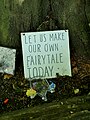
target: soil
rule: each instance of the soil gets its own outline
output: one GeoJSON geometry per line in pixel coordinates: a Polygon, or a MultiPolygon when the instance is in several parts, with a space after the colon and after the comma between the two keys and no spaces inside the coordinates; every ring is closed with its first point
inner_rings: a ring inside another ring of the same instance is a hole
{"type": "MultiPolygon", "coordinates": [[[[52,79],[48,79],[48,81],[50,80],[52,81],[56,84],[56,88],[54,93],[52,93],[52,94],[48,92],[47,95],[47,102],[42,100],[41,97],[37,96],[33,99],[30,99],[30,97],[27,97],[26,92],[30,87],[30,82],[23,77],[23,73],[21,67],[19,68],[18,69],[14,76],[6,74],[0,74],[0,114],[2,117],[4,113],[5,114],[9,112],[15,111],[23,109],[27,109],[28,110],[30,108],[34,110],[36,108],[37,110],[40,105],[40,109],[44,109],[44,106],[48,106],[52,104],[53,107],[53,101],[55,101],[54,104],[55,105],[57,106],[57,109],[54,109],[58,111],[58,105],[56,104],[63,104],[65,99],[70,99],[70,105],[72,106],[71,102],[72,103],[74,99],[73,97],[87,96],[88,95],[89,97],[90,91],[90,61],[86,62],[82,60],[76,60],[73,58],[71,59],[72,69],[72,77],[64,76],[65,77],[57,75],[56,78],[52,79]],[[57,100],[58,102],[58,103],[56,102],[57,100]],[[63,102],[60,102],[61,101],[63,102]]],[[[89,100],[88,103],[82,104],[82,107],[84,104],[85,109],[83,110],[89,110],[86,112],[84,111],[86,115],[87,114],[90,114],[90,108],[86,109],[87,106],[88,108],[89,100]]],[[[80,111],[78,114],[82,115],[83,112],[80,111]]],[[[74,114],[73,113],[72,109],[70,114],[74,114]]],[[[35,118],[35,120],[40,120],[42,120],[38,118],[38,119],[35,118]]],[[[59,113],[61,110],[60,111],[56,113],[58,114],[59,114],[59,113]]],[[[64,109],[65,105],[62,109],[65,110],[64,109]]],[[[66,110],[66,115],[67,113],[67,108],[66,110]]],[[[32,112],[33,116],[35,115],[32,112]]],[[[39,115],[40,118],[40,113],[38,113],[39,115]]],[[[45,120],[49,120],[47,119],[49,118],[45,119],[45,120]]],[[[77,112],[78,110],[74,111],[77,112]]],[[[63,112],[62,114],[64,114],[64,111],[63,112]]],[[[90,119],[90,115],[89,118],[88,120],[90,119]]],[[[50,110],[52,108],[51,106],[50,110]]],[[[19,119],[20,118],[16,119],[19,120],[19,119]]],[[[52,110],[53,111],[54,107],[52,110]]],[[[44,120],[44,118],[42,119],[43,120],[44,120]]],[[[12,120],[14,119],[9,119],[12,120]]],[[[53,114],[55,113],[51,113],[53,114]]],[[[2,120],[1,118],[0,120],[2,120]]],[[[65,104],[66,106],[66,103],[65,104]]],[[[76,106],[76,103],[75,104],[76,106]]],[[[44,116],[44,113],[43,114],[44,116]]],[[[55,115],[57,116],[56,114],[55,115]]],[[[30,115],[29,116],[30,118],[30,115]]]]}

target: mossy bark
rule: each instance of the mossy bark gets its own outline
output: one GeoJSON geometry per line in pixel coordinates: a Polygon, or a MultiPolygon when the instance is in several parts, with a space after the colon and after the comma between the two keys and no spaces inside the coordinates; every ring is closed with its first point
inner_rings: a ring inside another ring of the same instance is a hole
{"type": "Polygon", "coordinates": [[[45,0],[1,0],[0,3],[0,16],[1,14],[0,21],[0,45],[5,46],[16,48],[20,48],[21,44],[20,46],[20,33],[23,31],[36,31],[36,29],[39,25],[40,24],[41,24],[45,17],[46,17],[49,10],[49,1],[47,0],[43,1],[45,0]]]}
{"type": "Polygon", "coordinates": [[[40,29],[41,30],[45,30],[64,29],[69,29],[70,33],[70,47],[73,48],[76,53],[77,56],[80,57],[84,57],[89,60],[90,56],[90,39],[89,41],[90,33],[90,5],[90,1],[88,0],[77,0],[79,1],[73,0],[74,1],[70,0],[0,0],[0,16],[1,14],[0,21],[0,46],[5,46],[18,49],[21,49],[21,43],[20,33],[24,31],[37,31],[39,27],[40,29]],[[49,24],[45,24],[43,22],[47,21],[47,17],[49,22],[49,24]],[[43,28],[39,26],[43,24],[44,25],[43,28]],[[54,23],[49,20],[53,19],[54,23]]]}
{"type": "Polygon", "coordinates": [[[89,16],[90,6],[88,4],[89,0],[85,1],[87,0],[77,0],[79,1],[73,0],[74,1],[70,0],[65,0],[67,1],[62,0],[58,1],[60,0],[51,0],[52,2],[51,1],[52,6],[52,10],[55,17],[58,21],[62,29],[69,29],[70,31],[70,39],[71,47],[74,48],[75,51],[78,57],[82,57],[84,56],[88,58],[90,58],[90,43],[89,39],[90,35],[89,33],[90,31],[89,24],[90,20],[89,16]],[[58,9],[59,8],[61,9],[58,9]]]}
{"type": "Polygon", "coordinates": [[[67,99],[63,99],[57,102],[58,101],[53,101],[52,103],[48,103],[41,105],[39,105],[37,106],[24,109],[15,111],[13,112],[7,113],[0,115],[0,120],[78,120],[76,119],[85,120],[90,120],[90,110],[89,112],[90,108],[89,102],[90,100],[90,96],[79,96],[75,97],[67,99]]]}

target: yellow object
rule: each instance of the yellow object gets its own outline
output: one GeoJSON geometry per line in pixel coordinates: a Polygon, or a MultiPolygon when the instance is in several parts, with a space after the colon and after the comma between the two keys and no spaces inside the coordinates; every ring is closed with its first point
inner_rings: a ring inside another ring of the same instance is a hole
{"type": "Polygon", "coordinates": [[[37,94],[35,90],[31,88],[32,89],[28,89],[26,93],[27,97],[29,97],[34,98],[36,95],[37,94]]]}
{"type": "Polygon", "coordinates": [[[79,92],[79,89],[75,89],[74,92],[76,94],[80,93],[79,92]]]}
{"type": "Polygon", "coordinates": [[[5,74],[4,77],[4,79],[9,79],[13,77],[13,75],[9,74],[5,74]]]}

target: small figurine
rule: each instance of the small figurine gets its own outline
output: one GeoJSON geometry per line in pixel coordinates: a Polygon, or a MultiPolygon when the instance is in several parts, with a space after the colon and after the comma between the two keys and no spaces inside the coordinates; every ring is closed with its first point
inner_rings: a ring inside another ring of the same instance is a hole
{"type": "Polygon", "coordinates": [[[36,95],[37,93],[36,92],[33,88],[29,88],[31,89],[28,89],[26,93],[27,97],[30,97],[32,100],[36,95]]]}
{"type": "Polygon", "coordinates": [[[47,90],[51,92],[51,93],[55,92],[55,88],[56,86],[51,80],[50,82],[51,84],[49,86],[49,90],[47,90]]]}
{"type": "Polygon", "coordinates": [[[49,84],[47,80],[45,79],[41,80],[39,80],[35,82],[32,83],[32,87],[36,90],[38,95],[43,98],[42,99],[42,100],[47,101],[47,99],[46,95],[49,88],[49,84]]]}

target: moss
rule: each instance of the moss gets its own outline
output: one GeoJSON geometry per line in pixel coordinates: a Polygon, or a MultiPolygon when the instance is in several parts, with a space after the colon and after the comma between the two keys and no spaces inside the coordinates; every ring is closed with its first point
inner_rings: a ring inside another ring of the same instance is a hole
{"type": "Polygon", "coordinates": [[[20,36],[20,32],[25,31],[25,32],[28,31],[36,31],[37,28],[43,20],[47,15],[47,14],[49,10],[48,0],[44,1],[40,0],[11,0],[13,1],[9,0],[5,1],[7,0],[1,0],[0,3],[1,7],[0,8],[0,15],[1,13],[0,22],[0,35],[1,33],[0,39],[0,43],[1,45],[10,47],[19,48],[21,47],[20,36]]]}
{"type": "Polygon", "coordinates": [[[1,37],[0,35],[0,44],[5,44],[6,46],[7,42],[8,35],[9,21],[9,13],[10,15],[8,5],[6,7],[5,5],[3,1],[4,0],[1,0],[0,3],[1,7],[0,8],[0,12],[1,16],[0,21],[0,31],[2,35],[1,37]]]}
{"type": "Polygon", "coordinates": [[[90,96],[86,96],[87,95],[83,96],[79,96],[67,99],[61,99],[63,100],[56,102],[58,101],[54,101],[51,103],[44,103],[43,105],[39,105],[37,106],[24,109],[15,111],[8,113],[6,113],[0,116],[0,120],[41,120],[39,119],[46,120],[60,120],[58,119],[63,120],[68,120],[81,119],[83,120],[84,118],[88,118],[88,120],[90,120],[90,108],[89,104],[90,96]]]}
{"type": "Polygon", "coordinates": [[[89,52],[90,54],[90,48],[88,42],[89,44],[89,38],[88,34],[90,31],[88,30],[89,28],[87,19],[88,15],[87,13],[89,8],[89,5],[87,10],[85,7],[86,7],[84,0],[74,1],[76,0],[71,1],[73,0],[67,0],[63,2],[62,0],[61,1],[57,0],[52,0],[52,10],[53,14],[59,22],[61,26],[61,28],[65,29],[69,29],[70,31],[70,39],[71,47],[75,49],[76,51],[76,55],[79,57],[83,57],[83,56],[87,59],[89,59],[90,57],[89,52]],[[58,9],[59,8],[61,9],[58,9]]]}

